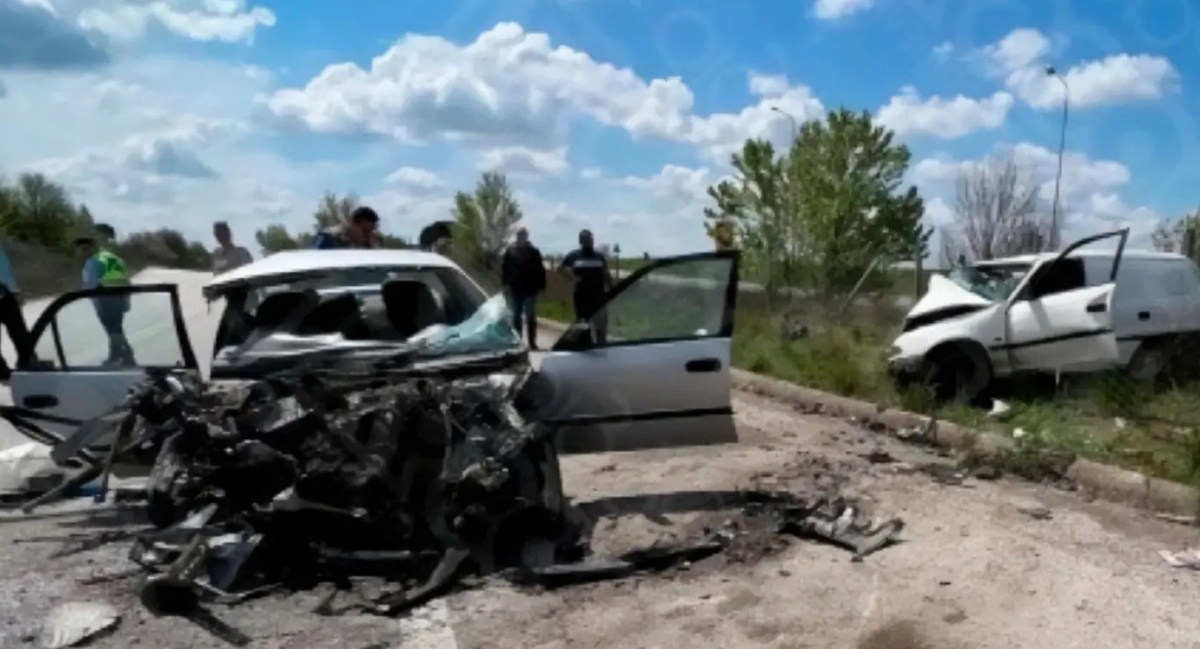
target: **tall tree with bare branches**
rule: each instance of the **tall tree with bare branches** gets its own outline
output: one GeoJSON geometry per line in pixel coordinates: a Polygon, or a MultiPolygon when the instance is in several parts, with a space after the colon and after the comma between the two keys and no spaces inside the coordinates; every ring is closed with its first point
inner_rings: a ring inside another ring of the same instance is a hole
{"type": "Polygon", "coordinates": [[[957,179],[954,226],[941,229],[943,253],[949,262],[964,258],[982,260],[1040,251],[1046,242],[1052,241],[1050,220],[1045,212],[1038,185],[1030,180],[1015,161],[1011,158],[984,161],[961,173],[957,179]]]}

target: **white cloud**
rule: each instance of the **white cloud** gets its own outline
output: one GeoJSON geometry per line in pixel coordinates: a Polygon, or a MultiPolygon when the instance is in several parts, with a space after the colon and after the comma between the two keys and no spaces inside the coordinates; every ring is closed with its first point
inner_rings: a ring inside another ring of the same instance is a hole
{"type": "Polygon", "coordinates": [[[949,41],[944,41],[933,48],[932,53],[935,58],[940,61],[947,61],[954,52],[956,47],[949,41]]]}
{"type": "MultiPolygon", "coordinates": [[[[1122,53],[1076,64],[1065,70],[1058,70],[1069,89],[1071,108],[1119,104],[1158,99],[1168,93],[1178,91],[1180,79],[1178,72],[1167,58],[1150,55],[1122,53]]],[[[1064,94],[1063,82],[1048,73],[1051,40],[1036,29],[1020,28],[1013,31],[995,44],[983,48],[981,54],[993,73],[1004,78],[1006,87],[1031,106],[1042,109],[1058,108],[1062,105],[1064,94]]]]}
{"type": "MultiPolygon", "coordinates": [[[[1159,217],[1151,208],[1129,206],[1119,197],[1120,191],[1132,181],[1129,169],[1119,162],[1093,159],[1079,152],[1067,152],[1064,157],[1060,191],[1060,216],[1064,224],[1064,241],[1118,227],[1130,227],[1135,245],[1144,246],[1159,217]]],[[[952,204],[956,179],[990,160],[1012,159],[1031,181],[1039,185],[1041,198],[1048,206],[1052,200],[1058,161],[1057,152],[1029,143],[999,146],[989,157],[975,160],[958,160],[947,157],[928,158],[917,163],[911,169],[910,180],[920,186],[926,199],[927,219],[945,225],[953,223],[952,204]]]]}
{"type": "Polygon", "coordinates": [[[816,17],[823,20],[834,20],[846,17],[873,8],[875,0],[815,0],[812,10],[816,17]]]}
{"type": "Polygon", "coordinates": [[[792,131],[804,122],[825,117],[826,110],[821,101],[813,95],[809,86],[793,85],[784,77],[750,74],[748,81],[751,92],[760,97],[759,102],[744,108],[739,113],[720,113],[691,119],[691,129],[684,140],[699,147],[708,159],[723,164],[728,162],[730,154],[740,149],[747,138],[766,138],[781,148],[790,142],[792,131]]]}
{"type": "Polygon", "coordinates": [[[492,148],[482,153],[477,164],[477,169],[481,171],[499,171],[507,175],[536,177],[562,175],[569,167],[566,147],[559,147],[549,150],[538,150],[520,146],[492,148]]]}
{"type": "Polygon", "coordinates": [[[656,196],[673,200],[682,205],[694,205],[698,202],[706,202],[706,190],[714,181],[712,173],[708,168],[690,168],[672,164],[667,164],[657,174],[647,177],[626,176],[619,181],[626,186],[645,190],[656,196]]]}
{"type": "Polygon", "coordinates": [[[516,23],[500,23],[463,47],[440,37],[407,34],[373,60],[368,70],[349,62],[328,66],[302,88],[284,88],[259,100],[267,118],[278,126],[331,134],[373,134],[410,142],[445,140],[495,147],[523,146],[547,151],[563,145],[571,120],[581,116],[628,132],[635,138],[656,138],[692,144],[721,159],[748,137],[781,137],[788,131],[787,118],[774,109],[804,120],[823,114],[824,108],[807,87],[790,85],[785,78],[753,74],[747,83],[762,100],[736,114],[693,115],[693,92],[677,77],[644,81],[633,70],[594,60],[589,54],[563,46],[553,46],[547,34],[527,32],[516,23]]]}
{"type": "Polygon", "coordinates": [[[1003,124],[1014,102],[1013,96],[1007,92],[998,92],[987,98],[975,99],[959,95],[949,99],[934,95],[924,100],[914,87],[906,87],[876,112],[876,119],[900,135],[917,134],[931,135],[945,139],[958,138],[976,131],[996,128],[1003,124]]]}
{"type": "Polygon", "coordinates": [[[427,170],[413,167],[401,167],[389,174],[385,179],[385,184],[391,186],[412,188],[418,190],[433,190],[445,187],[445,182],[435,174],[427,170]]]}
{"type": "Polygon", "coordinates": [[[784,93],[789,89],[790,84],[786,76],[782,75],[772,75],[753,72],[749,76],[749,88],[752,93],[761,96],[776,96],[784,93]]]}
{"type": "Polygon", "coordinates": [[[120,41],[134,40],[143,37],[152,24],[180,36],[199,41],[252,42],[256,30],[261,27],[271,28],[276,24],[276,16],[271,10],[260,6],[249,7],[244,0],[160,0],[148,3],[113,0],[107,7],[88,7],[79,12],[77,20],[80,27],[120,41]]]}

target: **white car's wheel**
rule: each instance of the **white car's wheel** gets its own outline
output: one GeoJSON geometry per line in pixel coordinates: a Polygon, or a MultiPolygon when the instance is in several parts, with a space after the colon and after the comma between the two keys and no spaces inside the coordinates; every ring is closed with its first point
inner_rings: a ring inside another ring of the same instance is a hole
{"type": "Polygon", "coordinates": [[[1129,376],[1138,383],[1147,387],[1154,387],[1165,374],[1169,364],[1169,356],[1167,350],[1157,345],[1142,344],[1135,352],[1128,365],[1126,371],[1129,376]]]}

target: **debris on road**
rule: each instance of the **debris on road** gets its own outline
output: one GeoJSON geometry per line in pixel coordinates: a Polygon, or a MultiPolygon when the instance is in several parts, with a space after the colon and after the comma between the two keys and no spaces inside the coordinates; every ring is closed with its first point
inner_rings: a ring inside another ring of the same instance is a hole
{"type": "Polygon", "coordinates": [[[109,604],[98,602],[66,602],[53,608],[43,623],[41,643],[45,649],[62,649],[81,645],[92,640],[99,635],[113,630],[120,622],[120,616],[116,608],[109,604]]]}
{"type": "Polygon", "coordinates": [[[1195,570],[1200,570],[1200,549],[1190,548],[1184,551],[1174,552],[1164,550],[1160,551],[1160,557],[1170,566],[1178,568],[1185,568],[1195,570]]]}
{"type": "MultiPolygon", "coordinates": [[[[395,585],[385,594],[336,609],[332,595],[316,612],[395,616],[460,587],[467,576],[499,574],[517,583],[552,588],[686,566],[735,546],[744,533],[731,526],[717,526],[693,540],[635,551],[616,557],[593,557],[588,543],[595,521],[568,503],[562,491],[553,426],[538,420],[535,375],[527,366],[430,373],[352,369],[294,371],[266,380],[224,388],[175,372],[157,373],[131,393],[121,417],[105,416],[113,440],[103,462],[83,470],[92,481],[115,463],[154,459],[146,487],[146,509],[154,528],[136,532],[129,558],[149,574],[140,588],[140,601],[152,615],[186,617],[234,646],[250,640],[212,614],[209,604],[234,604],[274,592],[305,590],[323,583],[346,584],[350,576],[375,576],[395,585]]],[[[899,519],[870,521],[851,503],[827,495],[807,499],[784,490],[743,491],[727,507],[769,523],[761,527],[775,537],[786,535],[824,541],[852,551],[856,561],[895,541],[905,524],[899,519]]],[[[75,445],[80,449],[95,445],[106,431],[94,426],[75,445]]]]}
{"type": "Polygon", "coordinates": [[[1042,507],[1018,507],[1019,512],[1036,520],[1049,520],[1053,518],[1053,514],[1048,508],[1042,507]]]}

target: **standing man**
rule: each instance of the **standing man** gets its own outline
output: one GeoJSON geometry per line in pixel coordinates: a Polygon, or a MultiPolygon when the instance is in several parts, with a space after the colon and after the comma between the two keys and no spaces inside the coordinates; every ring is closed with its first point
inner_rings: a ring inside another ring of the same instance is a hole
{"type": "Polygon", "coordinates": [[[539,249],[530,243],[527,229],[523,227],[517,230],[515,242],[505,250],[501,265],[502,282],[505,288],[513,314],[513,326],[518,333],[523,332],[523,325],[527,327],[527,341],[530,349],[537,350],[537,330],[536,297],[545,290],[546,280],[544,260],[539,249]]]}
{"type": "Polygon", "coordinates": [[[612,283],[606,259],[603,254],[595,250],[593,236],[590,230],[584,229],[579,234],[579,248],[567,254],[563,260],[559,270],[569,272],[574,281],[573,302],[576,319],[589,319],[593,329],[595,342],[602,344],[607,340],[607,316],[601,308],[603,299],[612,283]]]}
{"type": "Polygon", "coordinates": [[[352,211],[346,223],[318,232],[314,240],[313,247],[317,249],[358,248],[374,248],[379,224],[379,216],[372,208],[365,206],[359,206],[352,211]]]}
{"type": "MultiPolygon", "coordinates": [[[[75,242],[78,251],[83,260],[82,282],[85,289],[114,286],[126,286],[131,283],[124,261],[114,253],[99,246],[97,239],[111,241],[113,231],[110,226],[102,224],[96,226],[96,235],[79,237],[75,242]]],[[[93,304],[101,324],[109,340],[109,353],[104,365],[136,365],[134,354],[125,334],[123,325],[125,316],[131,308],[129,295],[105,295],[93,298],[93,304]]]]}
{"type": "Polygon", "coordinates": [[[244,247],[235,245],[232,240],[232,234],[227,221],[218,221],[213,224],[213,233],[218,245],[212,252],[213,268],[214,275],[219,275],[223,273],[252,262],[253,258],[250,252],[244,247]]]}
{"type": "MultiPolygon", "coordinates": [[[[23,302],[6,252],[0,247],[0,326],[7,329],[9,338],[12,343],[17,363],[23,354],[32,352],[28,329],[22,311],[23,302]]],[[[7,381],[11,376],[12,368],[0,355],[0,381],[7,381]]]]}

